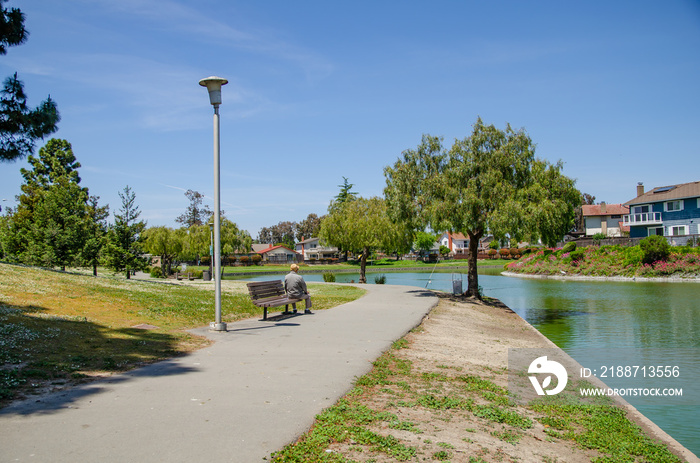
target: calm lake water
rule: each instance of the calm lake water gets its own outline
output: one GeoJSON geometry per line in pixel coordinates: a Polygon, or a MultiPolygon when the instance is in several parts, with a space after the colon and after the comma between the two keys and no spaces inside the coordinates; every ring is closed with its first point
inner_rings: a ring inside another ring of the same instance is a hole
{"type": "MultiPolygon", "coordinates": [[[[624,397],[635,407],[694,453],[700,456],[700,283],[598,282],[524,279],[500,276],[500,269],[487,270],[479,276],[479,284],[487,296],[498,298],[584,366],[591,364],[622,365],[646,364],[679,366],[680,377],[661,384],[641,379],[619,384],[616,379],[604,379],[610,387],[683,387],[683,397],[644,398],[624,397]]],[[[437,273],[386,273],[386,284],[407,285],[452,292],[454,279],[463,278],[463,290],[467,287],[466,274],[437,273]]],[[[358,274],[336,274],[336,282],[358,281],[358,274]]],[[[302,273],[306,281],[323,281],[322,275],[302,273]]],[[[266,280],[277,277],[268,275],[249,279],[266,280]]],[[[368,274],[367,279],[371,285],[377,274],[368,274]]]]}

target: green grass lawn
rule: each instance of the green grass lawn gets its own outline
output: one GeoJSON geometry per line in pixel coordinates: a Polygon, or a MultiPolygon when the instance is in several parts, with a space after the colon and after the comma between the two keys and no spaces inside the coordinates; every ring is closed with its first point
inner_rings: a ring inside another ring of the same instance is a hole
{"type": "MultiPolygon", "coordinates": [[[[433,263],[426,263],[419,261],[387,259],[367,263],[367,273],[397,270],[427,271],[456,268],[465,268],[469,265],[466,260],[454,260],[442,261],[437,264],[433,263]]],[[[281,273],[289,272],[289,264],[265,264],[263,265],[237,266],[227,266],[223,267],[224,274],[281,273]]],[[[325,271],[359,271],[361,265],[353,263],[337,263],[335,264],[301,264],[300,266],[304,272],[321,273],[325,271]]],[[[478,261],[478,267],[496,267],[503,268],[503,264],[513,262],[513,260],[494,259],[478,261]]],[[[188,266],[187,271],[208,269],[208,266],[188,266]]]]}
{"type": "MultiPolygon", "coordinates": [[[[214,319],[214,294],[211,289],[153,281],[126,280],[122,277],[100,277],[0,264],[0,405],[20,395],[26,395],[52,385],[61,386],[112,371],[122,371],[185,353],[208,345],[209,341],[188,333],[187,329],[206,325],[214,319]],[[135,325],[152,325],[152,329],[138,329],[135,325]]],[[[262,310],[251,303],[244,282],[226,282],[222,295],[222,317],[225,322],[262,316],[262,310]]],[[[326,309],[359,298],[365,291],[349,286],[309,284],[316,311],[326,309]]]]}

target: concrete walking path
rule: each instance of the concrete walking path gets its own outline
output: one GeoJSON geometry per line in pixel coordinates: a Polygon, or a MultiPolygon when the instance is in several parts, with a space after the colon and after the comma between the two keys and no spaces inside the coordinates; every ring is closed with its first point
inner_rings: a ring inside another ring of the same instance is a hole
{"type": "Polygon", "coordinates": [[[420,288],[388,285],[366,285],[367,295],[357,300],[332,309],[275,321],[246,320],[230,324],[226,333],[210,333],[205,328],[194,331],[217,341],[213,345],[189,355],[165,361],[92,383],[34,402],[25,402],[0,410],[0,461],[63,462],[259,462],[295,439],[310,427],[316,414],[334,403],[350,389],[356,377],[363,375],[371,368],[371,363],[395,341],[417,325],[438,301],[433,294],[420,288]]]}

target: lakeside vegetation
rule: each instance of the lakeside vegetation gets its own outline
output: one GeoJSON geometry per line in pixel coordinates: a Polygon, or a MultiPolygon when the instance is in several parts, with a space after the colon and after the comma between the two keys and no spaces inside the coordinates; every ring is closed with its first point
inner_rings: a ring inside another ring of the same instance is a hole
{"type": "MultiPolygon", "coordinates": [[[[0,406],[19,396],[36,394],[65,387],[116,371],[122,371],[183,354],[208,345],[209,340],[187,333],[187,329],[203,326],[214,320],[214,294],[208,287],[197,287],[148,281],[128,280],[122,277],[98,277],[18,266],[0,263],[0,279],[3,283],[0,293],[0,406]]],[[[262,315],[262,310],[251,303],[244,282],[227,282],[222,294],[222,316],[225,323],[262,315]]],[[[358,288],[333,285],[308,284],[314,298],[314,310],[324,310],[358,298],[365,292],[358,288]]]]}
{"type": "Polygon", "coordinates": [[[562,248],[553,249],[549,248],[526,254],[516,262],[509,263],[504,266],[505,270],[515,273],[541,275],[562,275],[612,277],[663,277],[696,278],[700,277],[700,247],[683,246],[679,247],[670,247],[664,237],[650,237],[639,245],[626,247],[617,245],[599,246],[591,246],[577,249],[574,243],[569,243],[562,248]]]}
{"type": "MultiPolygon", "coordinates": [[[[469,268],[466,260],[445,260],[438,263],[409,260],[385,259],[368,262],[366,269],[367,273],[408,270],[415,271],[438,271],[442,269],[469,268]]],[[[289,264],[265,264],[263,265],[237,266],[229,266],[223,267],[224,275],[268,273],[289,273],[289,264]]],[[[359,272],[361,263],[347,263],[319,264],[299,264],[302,272],[311,273],[323,273],[329,271],[342,273],[347,272],[359,272]]],[[[501,268],[506,264],[514,261],[503,259],[478,260],[478,267],[496,267],[501,268]]],[[[197,271],[208,270],[209,267],[201,266],[188,266],[186,271],[197,271]]]]}

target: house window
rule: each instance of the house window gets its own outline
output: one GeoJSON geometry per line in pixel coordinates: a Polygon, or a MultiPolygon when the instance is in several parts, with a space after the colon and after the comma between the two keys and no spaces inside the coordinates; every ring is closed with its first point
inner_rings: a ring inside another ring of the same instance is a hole
{"type": "Polygon", "coordinates": [[[669,236],[680,236],[687,235],[687,227],[686,225],[682,225],[680,226],[675,226],[669,227],[668,231],[669,236]]]}
{"type": "Polygon", "coordinates": [[[620,219],[621,217],[621,215],[611,215],[610,218],[613,219],[620,219]]]}
{"type": "Polygon", "coordinates": [[[651,212],[651,206],[649,205],[644,205],[640,206],[633,206],[631,212],[634,214],[638,214],[651,212]]]}
{"type": "Polygon", "coordinates": [[[662,227],[649,227],[648,230],[648,236],[657,235],[663,236],[664,234],[664,228],[662,227]]]}
{"type": "Polygon", "coordinates": [[[682,211],[683,209],[683,201],[681,200],[676,200],[674,201],[670,201],[665,203],[664,206],[665,212],[682,211]]]}

